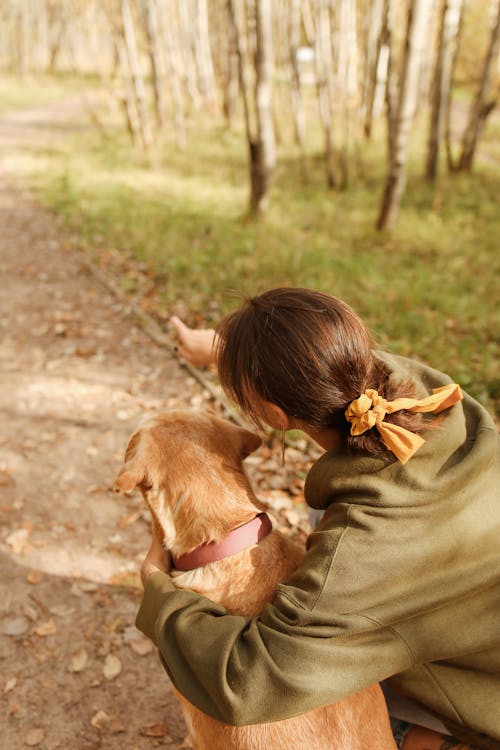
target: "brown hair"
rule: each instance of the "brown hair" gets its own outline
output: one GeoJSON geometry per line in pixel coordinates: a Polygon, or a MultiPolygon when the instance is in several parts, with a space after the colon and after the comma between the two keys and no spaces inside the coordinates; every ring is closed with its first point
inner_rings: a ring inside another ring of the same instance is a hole
{"type": "MultiPolygon", "coordinates": [[[[368,388],[375,388],[381,396],[390,400],[398,396],[414,396],[414,386],[411,380],[394,386],[388,380],[388,374],[374,355],[372,337],[363,321],[344,301],[317,291],[298,288],[278,288],[248,299],[241,308],[225,317],[217,327],[218,341],[216,351],[219,376],[225,392],[238,403],[254,424],[263,426],[255,396],[279,406],[288,416],[297,418],[317,428],[333,428],[343,432],[347,446],[371,453],[383,453],[389,458],[395,458],[383,444],[377,431],[372,429],[360,436],[352,436],[344,413],[348,405],[368,388]]],[[[414,431],[424,428],[420,416],[401,411],[386,416],[386,420],[414,431]]]]}

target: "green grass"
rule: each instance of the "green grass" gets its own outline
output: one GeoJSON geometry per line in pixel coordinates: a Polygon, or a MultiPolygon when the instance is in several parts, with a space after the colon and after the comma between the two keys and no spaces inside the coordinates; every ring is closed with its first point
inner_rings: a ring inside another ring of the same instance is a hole
{"type": "MultiPolygon", "coordinates": [[[[10,75],[0,72],[0,115],[7,111],[27,109],[52,100],[60,99],[62,94],[78,93],[82,88],[82,77],[74,74],[60,74],[56,77],[48,75],[36,75],[28,74],[24,77],[14,78],[10,75]]],[[[91,75],[85,79],[85,85],[97,85],[97,77],[91,75]]]]}
{"type": "Polygon", "coordinates": [[[500,400],[498,373],[498,239],[500,235],[498,147],[489,131],[484,135],[493,155],[479,163],[473,175],[442,175],[436,188],[428,185],[422,178],[420,143],[414,145],[408,185],[396,229],[390,234],[375,232],[374,225],[384,178],[385,161],[382,146],[365,145],[347,191],[334,193],[326,191],[321,157],[311,155],[309,181],[304,185],[294,149],[282,147],[268,216],[258,225],[244,219],[249,186],[243,133],[205,124],[192,129],[184,153],[168,143],[158,147],[153,165],[132,150],[126,136],[118,134],[104,140],[94,132],[74,138],[72,148],[43,154],[44,168],[34,179],[41,199],[61,216],[65,226],[86,245],[113,248],[148,265],[161,282],[163,303],[168,310],[188,309],[188,319],[213,323],[214,317],[238,304],[242,296],[280,285],[298,285],[318,288],[346,299],[366,319],[383,347],[426,361],[447,372],[490,408],[498,407],[500,400]]]}

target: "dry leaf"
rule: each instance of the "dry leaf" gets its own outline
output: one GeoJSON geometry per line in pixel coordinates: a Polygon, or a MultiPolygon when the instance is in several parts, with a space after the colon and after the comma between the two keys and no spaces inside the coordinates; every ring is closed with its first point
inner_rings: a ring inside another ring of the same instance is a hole
{"type": "Polygon", "coordinates": [[[85,649],[81,649],[71,657],[70,664],[68,668],[70,672],[77,673],[81,672],[88,664],[88,655],[85,649]]]}
{"type": "Polygon", "coordinates": [[[4,621],[1,628],[3,634],[10,636],[15,636],[24,634],[28,630],[29,624],[27,619],[23,617],[13,617],[15,618],[10,618],[4,621]]]}
{"type": "Polygon", "coordinates": [[[21,554],[25,547],[26,547],[29,534],[29,530],[25,528],[22,528],[17,530],[10,533],[7,537],[5,541],[12,549],[15,554],[21,554]]]}
{"type": "Polygon", "coordinates": [[[67,617],[73,614],[75,610],[67,605],[62,604],[60,605],[55,605],[48,608],[50,613],[59,617],[67,617]]]}
{"type": "Polygon", "coordinates": [[[93,716],[90,721],[92,726],[98,729],[102,729],[106,726],[110,719],[108,714],[102,710],[98,710],[93,716]]]}
{"type": "Polygon", "coordinates": [[[142,656],[146,655],[152,652],[153,646],[151,642],[145,639],[141,638],[130,641],[129,644],[134,652],[142,656]]]}
{"type": "Polygon", "coordinates": [[[117,718],[112,718],[108,726],[108,732],[113,735],[125,732],[125,727],[121,719],[117,718]]]}
{"type": "Polygon", "coordinates": [[[15,485],[15,481],[11,475],[9,471],[4,469],[5,470],[0,470],[0,486],[11,486],[15,485]]]}
{"type": "Polygon", "coordinates": [[[44,730],[40,728],[35,728],[28,733],[25,739],[25,744],[29,746],[35,746],[39,744],[43,741],[45,734],[44,730]]]}
{"type": "Polygon", "coordinates": [[[46,637],[55,634],[57,629],[55,623],[53,619],[50,619],[33,630],[37,635],[41,637],[46,637]]]}
{"type": "Polygon", "coordinates": [[[168,728],[164,723],[160,722],[152,725],[145,726],[140,729],[140,733],[142,736],[153,737],[164,737],[168,736],[168,728]]]}
{"type": "Polygon", "coordinates": [[[17,678],[15,677],[11,677],[13,678],[8,679],[5,685],[4,689],[4,693],[8,693],[14,689],[17,683],[17,678]]]}
{"type": "Polygon", "coordinates": [[[122,667],[120,659],[112,654],[108,654],[105,659],[103,671],[104,677],[108,680],[113,680],[120,674],[122,667]]]}
{"type": "Polygon", "coordinates": [[[43,575],[41,571],[36,570],[32,570],[27,574],[26,578],[27,582],[33,585],[35,585],[39,584],[42,579],[43,575]]]}

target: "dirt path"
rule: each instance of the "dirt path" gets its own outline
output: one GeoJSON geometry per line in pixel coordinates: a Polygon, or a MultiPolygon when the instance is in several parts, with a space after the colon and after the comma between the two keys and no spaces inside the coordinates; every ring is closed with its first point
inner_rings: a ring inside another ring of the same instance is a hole
{"type": "MultiPolygon", "coordinates": [[[[42,750],[86,750],[92,748],[140,750],[157,746],[179,748],[185,729],[165,674],[152,648],[133,626],[141,591],[132,586],[149,538],[148,520],[139,497],[119,498],[109,489],[118,469],[127,438],[145,411],[202,400],[202,389],[165,350],[153,344],[119,302],[90,275],[58,231],[54,218],[32,203],[23,191],[4,185],[0,191],[0,272],[2,277],[0,359],[0,566],[1,746],[7,750],[36,747],[42,750]]],[[[42,111],[3,118],[0,124],[0,167],[6,168],[40,143],[38,123],[45,122],[44,140],[58,140],[66,122],[63,115],[52,131],[50,113],[42,111]]]]}
{"type": "Polygon", "coordinates": [[[110,490],[127,438],[144,411],[187,403],[202,390],[164,351],[153,344],[110,294],[97,283],[60,239],[52,218],[18,192],[4,189],[0,194],[0,264],[3,281],[1,298],[0,479],[1,542],[0,627],[2,670],[3,748],[14,750],[30,745],[50,750],[57,748],[149,748],[156,745],[178,748],[184,729],[158,659],[132,625],[140,593],[125,585],[135,573],[148,542],[148,525],[139,497],[118,498],[110,490]],[[141,736],[145,726],[166,722],[171,739],[141,736]]]}
{"type": "MultiPolygon", "coordinates": [[[[35,204],[17,181],[27,163],[43,164],[44,149],[66,148],[64,134],[83,129],[88,118],[88,100],[73,97],[40,108],[0,116],[0,272],[2,280],[0,303],[0,566],[1,747],[7,750],[36,747],[40,750],[143,750],[159,746],[173,750],[181,747],[185,728],[168,680],[150,643],[133,626],[141,594],[137,572],[149,543],[149,518],[138,495],[120,498],[111,489],[129,436],[146,411],[202,404],[210,395],[170,354],[147,337],[125,305],[97,280],[59,229],[53,216],[35,204]]],[[[301,487],[293,462],[305,469],[303,450],[287,449],[287,468],[281,469],[272,449],[265,446],[250,460],[248,468],[261,498],[266,501],[285,531],[308,533],[305,512],[299,509],[301,487]]]]}

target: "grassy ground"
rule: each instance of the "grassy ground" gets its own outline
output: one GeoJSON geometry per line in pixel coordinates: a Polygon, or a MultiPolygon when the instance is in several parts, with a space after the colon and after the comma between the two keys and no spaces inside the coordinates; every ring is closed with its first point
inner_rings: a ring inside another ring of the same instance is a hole
{"type": "Polygon", "coordinates": [[[422,158],[416,136],[408,186],[396,230],[388,235],[373,231],[384,177],[384,155],[382,146],[371,145],[361,148],[348,191],[335,193],[325,190],[322,164],[311,145],[308,183],[303,182],[295,153],[282,147],[269,213],[264,223],[255,225],[244,219],[247,197],[246,151],[242,132],[204,123],[192,130],[184,153],[167,143],[157,149],[151,164],[132,150],[126,136],[114,133],[105,140],[97,131],[78,136],[65,151],[45,151],[43,172],[35,180],[41,199],[61,216],[65,225],[86,244],[112,248],[149,264],[162,284],[164,306],[174,310],[183,299],[193,320],[208,320],[237,305],[241,297],[277,285],[299,285],[322,289],[348,300],[369,323],[382,346],[402,354],[416,356],[447,372],[490,407],[498,406],[500,395],[498,376],[498,238],[500,234],[498,158],[498,125],[492,124],[486,134],[482,158],[472,176],[443,176],[436,187],[430,187],[420,176],[422,158]]]}

